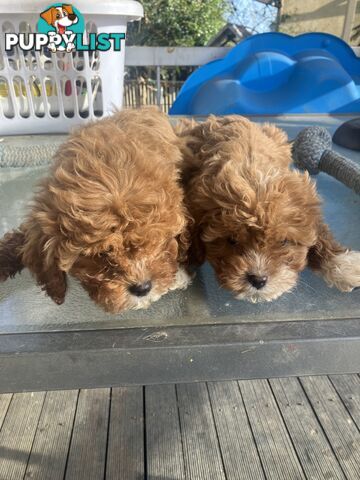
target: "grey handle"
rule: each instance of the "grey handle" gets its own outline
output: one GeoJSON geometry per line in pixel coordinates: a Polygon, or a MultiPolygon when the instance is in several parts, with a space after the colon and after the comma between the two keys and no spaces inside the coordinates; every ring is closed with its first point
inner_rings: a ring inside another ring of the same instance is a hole
{"type": "Polygon", "coordinates": [[[356,163],[349,159],[346,159],[332,150],[325,150],[321,157],[319,164],[319,169],[334,177],[338,180],[343,183],[347,186],[352,189],[358,194],[360,194],[360,165],[356,163]]]}

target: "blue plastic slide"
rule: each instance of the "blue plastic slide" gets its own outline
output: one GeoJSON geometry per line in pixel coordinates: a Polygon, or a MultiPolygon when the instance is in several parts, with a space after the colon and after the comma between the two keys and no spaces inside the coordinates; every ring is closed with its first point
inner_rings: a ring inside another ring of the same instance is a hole
{"type": "Polygon", "coordinates": [[[266,33],[253,36],[243,41],[231,50],[225,58],[211,62],[197,69],[184,84],[169,114],[204,115],[212,113],[222,115],[234,113],[239,114],[255,114],[274,115],[288,113],[360,113],[360,60],[346,43],[333,35],[321,33],[311,33],[293,37],[279,33],[266,33]]]}

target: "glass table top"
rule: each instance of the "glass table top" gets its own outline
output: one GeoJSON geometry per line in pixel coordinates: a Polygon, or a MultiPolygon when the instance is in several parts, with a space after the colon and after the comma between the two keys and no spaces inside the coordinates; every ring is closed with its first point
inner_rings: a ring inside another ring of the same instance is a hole
{"type": "MultiPolygon", "coordinates": [[[[227,292],[219,287],[210,266],[206,264],[198,270],[192,285],[185,291],[171,292],[147,309],[114,315],[105,313],[89,299],[87,294],[75,280],[70,278],[67,296],[64,304],[58,307],[36,286],[28,271],[0,285],[0,333],[10,333],[139,327],[206,324],[228,324],[246,322],[287,321],[325,319],[360,318],[360,289],[350,293],[342,293],[328,287],[322,280],[307,269],[302,273],[296,289],[271,303],[255,304],[236,300],[227,292]]],[[[323,199],[325,217],[337,239],[353,249],[360,249],[360,197],[334,179],[323,173],[316,177],[319,193],[323,199]]],[[[23,217],[28,199],[31,198],[33,186],[46,172],[47,167],[30,168],[0,168],[0,235],[19,225],[23,217]]],[[[342,117],[312,116],[304,117],[291,116],[272,118],[252,118],[256,121],[272,121],[287,131],[291,140],[303,126],[314,124],[326,126],[332,131],[347,118],[342,117]]],[[[360,163],[360,154],[336,147],[337,150],[360,163]]],[[[7,142],[20,141],[16,138],[3,140],[7,142]]],[[[32,137],[31,142],[37,142],[36,137],[32,137]]],[[[49,142],[54,137],[48,136],[49,142]]]]}

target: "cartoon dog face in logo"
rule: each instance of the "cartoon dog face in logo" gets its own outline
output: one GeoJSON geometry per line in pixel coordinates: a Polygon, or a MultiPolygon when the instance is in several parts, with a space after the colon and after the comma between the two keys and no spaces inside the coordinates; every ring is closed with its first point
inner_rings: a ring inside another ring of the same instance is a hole
{"type": "MultiPolygon", "coordinates": [[[[72,34],[73,32],[69,31],[68,27],[78,22],[78,16],[74,13],[72,5],[63,5],[55,7],[56,6],[51,7],[45,11],[40,14],[40,17],[46,21],[47,23],[55,28],[55,32],[48,32],[52,36],[56,34],[62,35],[65,34],[72,34]]],[[[56,46],[54,42],[50,42],[48,46],[51,51],[54,52],[57,50],[65,50],[65,46],[61,45],[56,46]]],[[[68,43],[66,49],[70,53],[76,46],[72,43],[68,43]]]]}

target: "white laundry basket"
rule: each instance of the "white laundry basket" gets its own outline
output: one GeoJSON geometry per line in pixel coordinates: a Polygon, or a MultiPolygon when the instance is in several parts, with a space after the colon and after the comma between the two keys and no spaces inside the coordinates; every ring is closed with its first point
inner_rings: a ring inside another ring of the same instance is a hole
{"type": "MultiPolygon", "coordinates": [[[[34,50],[23,51],[17,46],[10,52],[5,52],[4,43],[5,33],[20,33],[35,32],[40,13],[50,5],[52,1],[26,0],[0,0],[0,32],[1,38],[0,61],[0,135],[48,133],[58,133],[67,132],[74,126],[108,114],[116,107],[122,108],[125,46],[123,41],[121,51],[75,51],[71,53],[61,52],[51,53],[47,50],[38,52],[34,50]]],[[[143,9],[140,3],[132,0],[77,0],[73,5],[83,15],[86,27],[85,42],[87,33],[126,33],[127,22],[139,19],[143,16],[143,9]]],[[[63,2],[67,5],[71,2],[63,2]]]]}

